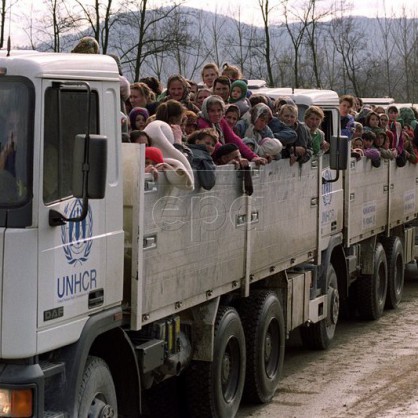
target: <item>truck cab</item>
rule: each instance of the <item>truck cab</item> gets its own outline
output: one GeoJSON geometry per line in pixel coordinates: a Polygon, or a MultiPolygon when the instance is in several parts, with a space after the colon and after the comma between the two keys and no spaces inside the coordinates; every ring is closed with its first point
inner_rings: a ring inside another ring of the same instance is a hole
{"type": "MultiPolygon", "coordinates": [[[[10,383],[11,368],[14,382],[27,382],[33,395],[30,408],[35,416],[43,416],[43,406],[38,403],[36,393],[44,388],[46,376],[61,375],[63,371],[62,361],[55,364],[51,357],[56,349],[70,346],[82,337],[90,320],[95,321],[105,312],[100,319],[110,328],[121,323],[122,280],[114,279],[123,276],[123,251],[122,202],[119,109],[119,80],[115,61],[110,57],[99,57],[77,54],[44,54],[20,51],[0,51],[0,98],[2,104],[0,136],[0,279],[2,294],[0,305],[1,322],[0,354],[3,364],[0,375],[0,395],[12,399],[14,395],[6,388],[2,390],[2,382],[10,383]],[[105,169],[105,199],[79,199],[73,191],[73,150],[77,135],[85,135],[86,131],[105,139],[108,153],[102,164],[105,169]],[[78,218],[83,209],[86,204],[86,217],[79,222],[54,222],[54,217],[72,219],[78,218]],[[43,364],[49,364],[49,372],[45,372],[43,364]]],[[[66,369],[70,379],[81,379],[76,370],[66,369]]],[[[70,393],[68,403],[75,403],[70,393]]],[[[86,361],[83,354],[77,361],[86,361]]]]}

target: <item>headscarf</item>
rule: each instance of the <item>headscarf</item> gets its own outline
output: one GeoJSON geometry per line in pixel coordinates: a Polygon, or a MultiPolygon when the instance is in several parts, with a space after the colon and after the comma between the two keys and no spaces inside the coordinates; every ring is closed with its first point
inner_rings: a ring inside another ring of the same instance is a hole
{"type": "Polygon", "coordinates": [[[400,117],[403,121],[403,123],[412,127],[413,130],[417,126],[417,122],[414,111],[409,107],[403,107],[401,108],[400,109],[400,117]]]}
{"type": "Polygon", "coordinates": [[[257,103],[249,112],[249,116],[245,115],[243,119],[249,119],[249,124],[244,134],[244,143],[251,144],[250,139],[253,139],[255,145],[254,152],[260,156],[264,156],[268,155],[275,156],[279,155],[283,147],[282,143],[277,139],[263,136],[262,132],[256,130],[254,125],[259,118],[265,115],[271,120],[272,118],[272,112],[269,106],[263,103],[257,103]]]}
{"type": "Polygon", "coordinates": [[[258,143],[262,139],[260,133],[256,131],[254,125],[258,118],[264,115],[268,116],[271,121],[272,117],[272,113],[270,107],[263,103],[257,103],[249,112],[249,116],[246,115],[246,120],[247,118],[249,123],[247,128],[244,133],[244,137],[251,138],[255,138],[258,143]]]}
{"type": "Polygon", "coordinates": [[[171,97],[169,94],[169,88],[170,84],[174,81],[181,81],[183,88],[183,94],[179,101],[186,109],[194,111],[196,114],[199,110],[198,107],[191,102],[190,97],[190,86],[186,79],[180,74],[170,76],[167,82],[167,88],[165,94],[165,96],[161,98],[161,101],[165,101],[171,99],[171,97]]]}
{"type": "Polygon", "coordinates": [[[220,96],[216,95],[212,95],[203,100],[201,111],[199,112],[199,116],[206,120],[217,132],[219,136],[219,141],[223,144],[225,143],[223,131],[219,123],[212,123],[209,116],[208,109],[212,106],[216,104],[220,105],[222,109],[223,115],[225,115],[225,104],[223,100],[220,96]]]}
{"type": "Polygon", "coordinates": [[[194,189],[194,181],[193,172],[189,162],[185,155],[174,147],[174,135],[172,129],[165,121],[155,120],[147,125],[144,130],[151,139],[153,146],[159,148],[162,152],[164,158],[164,162],[166,162],[174,167],[174,169],[165,171],[166,175],[169,182],[177,187],[192,190],[194,189]]]}

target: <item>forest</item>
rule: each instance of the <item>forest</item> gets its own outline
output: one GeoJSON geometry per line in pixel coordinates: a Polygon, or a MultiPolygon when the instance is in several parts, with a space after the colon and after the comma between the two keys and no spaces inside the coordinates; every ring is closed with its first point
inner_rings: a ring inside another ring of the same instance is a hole
{"type": "Polygon", "coordinates": [[[220,66],[226,62],[239,66],[246,79],[265,79],[270,86],[281,87],[333,89],[340,94],[351,94],[361,97],[393,97],[397,102],[414,103],[418,100],[418,18],[407,13],[405,9],[397,10],[396,16],[383,0],[375,16],[360,17],[354,15],[351,0],[335,0],[332,7],[325,7],[324,0],[254,0],[261,18],[258,26],[245,23],[241,17],[242,10],[232,10],[228,13],[209,12],[184,6],[184,0],[161,2],[159,7],[151,7],[151,0],[96,0],[88,2],[77,0],[43,0],[43,12],[34,13],[30,8],[18,8],[19,0],[1,0],[0,33],[0,45],[5,49],[7,42],[7,19],[14,19],[25,29],[26,41],[12,47],[57,52],[70,52],[80,38],[87,35],[94,36],[99,43],[103,54],[113,53],[119,56],[125,76],[132,82],[146,76],[156,76],[164,84],[169,75],[179,73],[199,83],[201,69],[205,63],[214,62],[220,66]]]}

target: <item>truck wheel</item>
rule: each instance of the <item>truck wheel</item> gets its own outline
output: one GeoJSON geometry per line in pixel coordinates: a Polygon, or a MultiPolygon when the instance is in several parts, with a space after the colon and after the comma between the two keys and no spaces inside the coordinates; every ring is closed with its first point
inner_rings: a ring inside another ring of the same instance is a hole
{"type": "Polygon", "coordinates": [[[387,291],[388,273],[386,255],[383,247],[381,243],[377,243],[376,246],[374,256],[374,273],[371,275],[366,275],[359,277],[355,284],[356,284],[357,294],[357,299],[356,303],[359,314],[362,319],[371,320],[376,320],[382,316],[385,304],[387,291]]]}
{"type": "Polygon", "coordinates": [[[106,363],[100,357],[88,356],[78,396],[78,407],[77,409],[79,418],[118,418],[116,393],[111,373],[106,363]]]}
{"type": "Polygon", "coordinates": [[[245,376],[245,340],[244,333],[238,313],[233,307],[219,307],[216,321],[212,362],[196,361],[192,362],[186,374],[186,382],[189,412],[191,417],[208,418],[227,418],[234,417],[238,410],[243,391],[245,376]]]}
{"type": "Polygon", "coordinates": [[[403,246],[399,237],[393,236],[386,239],[383,243],[386,253],[388,268],[388,285],[385,308],[389,309],[393,309],[397,308],[402,298],[404,282],[404,267],[405,269],[403,254],[403,246]]]}
{"type": "Polygon", "coordinates": [[[244,398],[248,401],[256,403],[265,403],[271,400],[277,388],[280,377],[283,367],[285,344],[285,328],[282,308],[279,300],[273,291],[263,290],[255,293],[249,297],[242,299],[239,307],[239,311],[244,328],[246,344],[247,363],[246,366],[246,376],[244,390],[244,398]]]}
{"type": "Polygon", "coordinates": [[[327,284],[327,300],[328,304],[327,317],[319,322],[306,326],[301,327],[300,330],[302,341],[305,347],[315,350],[324,350],[328,348],[334,337],[339,315],[340,303],[339,297],[337,276],[334,267],[330,263],[327,272],[326,282],[327,284]]]}

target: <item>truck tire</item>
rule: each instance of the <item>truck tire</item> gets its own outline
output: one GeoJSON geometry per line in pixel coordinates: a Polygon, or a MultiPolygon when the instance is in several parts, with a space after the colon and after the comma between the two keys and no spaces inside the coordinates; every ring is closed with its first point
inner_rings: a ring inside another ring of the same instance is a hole
{"type": "Polygon", "coordinates": [[[186,372],[186,386],[189,412],[191,417],[208,418],[230,418],[235,416],[238,411],[244,387],[246,357],[244,333],[239,315],[233,307],[221,306],[218,311],[215,326],[213,362],[193,361],[186,372]]]}
{"type": "Polygon", "coordinates": [[[117,418],[118,414],[116,392],[111,373],[106,363],[100,357],[89,356],[87,359],[79,391],[77,413],[78,418],[117,418]]]}
{"type": "Polygon", "coordinates": [[[336,272],[331,263],[327,270],[326,284],[327,282],[327,298],[328,304],[327,317],[321,321],[320,321],[309,326],[301,326],[300,331],[302,341],[305,347],[314,350],[324,350],[328,348],[334,337],[339,315],[340,303],[338,289],[338,282],[336,272]]]}
{"type": "Polygon", "coordinates": [[[282,308],[279,300],[273,291],[265,290],[257,291],[249,297],[242,299],[239,308],[240,316],[243,324],[245,336],[247,361],[246,368],[246,374],[244,390],[244,400],[255,403],[265,403],[270,401],[273,397],[279,382],[283,367],[285,344],[285,328],[282,308]]]}
{"type": "Polygon", "coordinates": [[[385,308],[389,309],[393,309],[397,308],[402,298],[404,283],[404,270],[405,268],[403,254],[403,246],[400,238],[395,235],[384,240],[383,243],[386,253],[388,268],[388,285],[385,308]]]}
{"type": "Polygon", "coordinates": [[[358,278],[355,284],[357,292],[356,306],[361,319],[370,320],[376,320],[382,316],[386,300],[388,277],[388,272],[386,256],[384,249],[381,243],[377,243],[374,254],[374,271],[372,275],[364,275],[358,278]]]}

